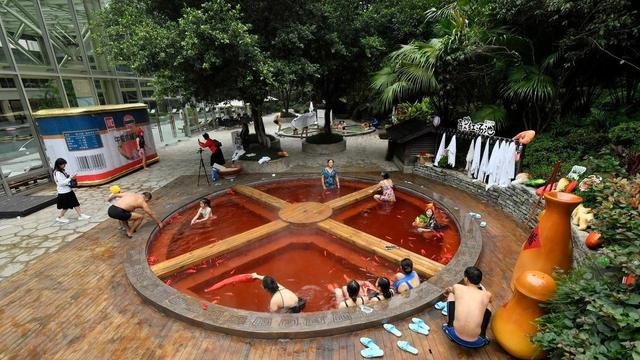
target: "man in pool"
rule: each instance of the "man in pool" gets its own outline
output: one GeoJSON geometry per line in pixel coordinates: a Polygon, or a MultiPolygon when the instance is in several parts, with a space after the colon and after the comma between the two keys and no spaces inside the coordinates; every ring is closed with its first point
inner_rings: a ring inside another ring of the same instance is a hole
{"type": "Polygon", "coordinates": [[[256,273],[252,273],[253,278],[256,279],[262,280],[262,285],[265,290],[269,292],[272,296],[269,307],[269,312],[301,313],[306,304],[305,299],[299,297],[294,293],[292,291],[277,283],[273,277],[267,275],[263,276],[256,273]]]}
{"type": "Polygon", "coordinates": [[[485,345],[489,342],[486,338],[486,332],[491,316],[491,311],[487,308],[492,298],[492,294],[485,289],[480,283],[482,279],[482,272],[477,268],[472,266],[465,269],[463,284],[456,284],[448,288],[445,294],[447,298],[448,323],[443,325],[443,329],[449,338],[455,342],[466,347],[477,348],[485,345]]]}
{"type": "Polygon", "coordinates": [[[397,292],[401,293],[414,288],[420,284],[420,280],[418,275],[413,269],[413,265],[412,261],[408,258],[404,258],[400,263],[402,273],[396,274],[396,280],[393,285],[397,292]]]}
{"type": "Polygon", "coordinates": [[[151,209],[149,208],[148,203],[152,197],[151,193],[147,192],[143,192],[142,194],[130,193],[121,193],[111,194],[108,201],[115,200],[108,210],[109,217],[118,220],[122,226],[126,229],[128,238],[131,238],[133,234],[141,224],[144,217],[143,215],[133,212],[137,209],[140,208],[152,218],[157,223],[160,228],[163,228],[163,224],[151,209]],[[131,226],[128,222],[131,221],[131,226]]]}

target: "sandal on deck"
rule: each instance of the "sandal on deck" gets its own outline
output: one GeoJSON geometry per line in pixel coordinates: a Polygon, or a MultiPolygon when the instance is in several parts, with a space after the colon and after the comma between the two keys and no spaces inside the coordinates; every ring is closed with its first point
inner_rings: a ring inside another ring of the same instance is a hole
{"type": "Polygon", "coordinates": [[[417,324],[413,323],[412,323],[408,326],[410,330],[423,335],[429,335],[429,329],[421,326],[417,324]]]}
{"type": "Polygon", "coordinates": [[[412,322],[417,325],[421,327],[426,328],[427,332],[430,331],[430,327],[427,325],[425,321],[419,318],[414,318],[416,317],[412,318],[412,322]]]}
{"type": "Polygon", "coordinates": [[[378,348],[379,350],[379,347],[375,344],[374,340],[366,337],[361,337],[360,339],[360,343],[366,347],[369,348],[374,348],[372,349],[378,348]]]}
{"type": "Polygon", "coordinates": [[[441,302],[437,302],[434,306],[434,308],[438,310],[442,310],[446,308],[447,304],[445,301],[439,301],[441,302]]]}
{"type": "Polygon", "coordinates": [[[383,326],[385,330],[394,335],[398,337],[402,336],[402,334],[394,325],[390,324],[384,324],[383,326]]]}
{"type": "Polygon", "coordinates": [[[414,347],[407,341],[398,341],[397,344],[397,346],[401,349],[414,355],[416,355],[418,354],[418,350],[414,347]]]}
{"type": "Polygon", "coordinates": [[[362,349],[360,353],[362,357],[367,358],[367,359],[381,357],[384,355],[384,351],[381,349],[377,347],[375,348],[371,347],[371,348],[362,349]]]}

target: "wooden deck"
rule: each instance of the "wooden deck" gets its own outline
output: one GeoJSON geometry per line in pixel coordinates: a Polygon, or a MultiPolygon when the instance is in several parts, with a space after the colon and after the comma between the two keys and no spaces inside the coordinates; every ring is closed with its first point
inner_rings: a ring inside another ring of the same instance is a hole
{"type": "MultiPolygon", "coordinates": [[[[487,347],[477,351],[463,349],[451,343],[438,328],[446,319],[433,309],[419,314],[433,329],[427,337],[408,331],[409,319],[394,323],[403,333],[402,339],[410,341],[420,352],[417,357],[401,351],[395,344],[398,339],[379,328],[370,329],[337,336],[299,340],[257,340],[226,335],[202,329],[164,315],[142,301],[129,284],[121,264],[127,239],[115,230],[115,222],[108,221],[53,253],[43,256],[37,262],[0,284],[0,359],[265,359],[360,359],[359,336],[372,337],[385,351],[384,359],[511,359],[494,341],[487,347]]],[[[402,178],[425,186],[425,192],[436,192],[456,202],[462,210],[480,212],[489,226],[483,230],[484,246],[479,265],[485,275],[483,283],[494,295],[494,307],[500,306],[510,295],[509,282],[520,244],[528,233],[502,212],[460,191],[413,176],[397,177],[393,180],[402,185],[402,178]]],[[[182,177],[155,194],[152,207],[161,208],[163,203],[177,200],[176,189],[193,189],[193,178],[182,177]]],[[[144,241],[141,237],[132,241],[144,241]]]]}

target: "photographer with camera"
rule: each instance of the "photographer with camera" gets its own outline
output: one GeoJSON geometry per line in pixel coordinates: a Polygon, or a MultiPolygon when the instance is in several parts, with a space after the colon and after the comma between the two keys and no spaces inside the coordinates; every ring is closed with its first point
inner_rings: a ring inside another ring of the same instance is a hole
{"type": "Polygon", "coordinates": [[[208,148],[211,152],[210,162],[210,166],[212,166],[216,163],[220,165],[225,165],[225,160],[221,148],[222,144],[218,141],[214,139],[211,139],[208,133],[205,133],[202,135],[206,142],[201,142],[198,138],[198,143],[201,148],[208,148]]]}

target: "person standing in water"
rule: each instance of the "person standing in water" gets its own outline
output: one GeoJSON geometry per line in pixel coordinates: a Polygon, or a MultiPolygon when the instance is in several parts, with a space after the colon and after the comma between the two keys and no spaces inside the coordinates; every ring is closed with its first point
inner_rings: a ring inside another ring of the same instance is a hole
{"type": "Polygon", "coordinates": [[[327,165],[322,171],[321,182],[324,190],[333,189],[337,188],[338,189],[340,188],[340,184],[337,172],[334,168],[334,162],[331,158],[327,161],[327,165]]]}
{"type": "Polygon", "coordinates": [[[382,179],[379,183],[379,187],[382,189],[383,193],[381,195],[377,194],[373,196],[375,200],[381,202],[395,202],[396,200],[395,194],[393,188],[393,182],[390,178],[389,174],[385,172],[381,173],[382,179]]]}
{"type": "Polygon", "coordinates": [[[76,179],[76,175],[69,176],[65,171],[67,161],[62,158],[58,158],[54,163],[53,177],[56,184],[57,196],[57,207],[60,211],[56,219],[57,222],[63,223],[67,223],[70,221],[64,218],[65,213],[70,209],[74,209],[78,215],[78,220],[85,220],[90,218],[90,216],[81,213],[79,202],[71,187],[71,182],[76,179]]]}
{"type": "Polygon", "coordinates": [[[262,287],[272,295],[270,302],[269,309],[270,312],[301,313],[306,304],[305,299],[299,297],[294,293],[292,291],[277,283],[273,277],[267,275],[263,276],[256,273],[251,273],[252,277],[262,281],[262,287]]]}

